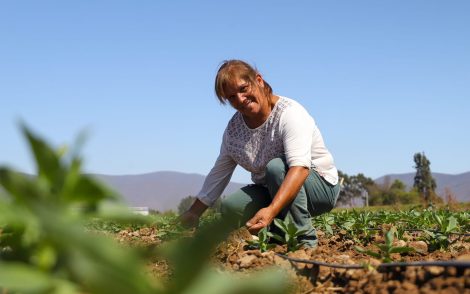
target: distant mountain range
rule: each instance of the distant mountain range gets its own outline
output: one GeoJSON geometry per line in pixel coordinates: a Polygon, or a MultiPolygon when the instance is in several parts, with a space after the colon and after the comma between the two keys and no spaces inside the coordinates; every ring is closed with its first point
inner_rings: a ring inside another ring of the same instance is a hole
{"type": "MultiPolygon", "coordinates": [[[[205,177],[204,175],[196,174],[191,174],[168,171],[160,171],[151,173],[135,175],[105,175],[93,174],[97,179],[107,184],[123,196],[124,200],[131,206],[144,206],[161,211],[171,210],[169,209],[177,210],[178,205],[183,198],[196,195],[202,187],[205,177]]],[[[231,193],[246,185],[231,181],[223,193],[224,196],[231,193]]]]}
{"type": "MultiPolygon", "coordinates": [[[[202,187],[205,177],[204,175],[165,171],[136,175],[123,175],[115,176],[94,174],[96,178],[109,185],[122,195],[126,202],[132,206],[144,206],[161,211],[169,210],[171,209],[176,210],[178,205],[182,199],[190,195],[196,195],[202,187]]],[[[453,175],[438,173],[432,173],[437,183],[437,193],[443,195],[444,189],[448,187],[460,202],[470,202],[470,172],[453,175]]],[[[412,188],[415,173],[406,173],[404,174],[394,174],[386,175],[375,180],[376,183],[381,184],[388,178],[392,183],[396,178],[405,183],[408,188],[412,188]]],[[[223,194],[227,195],[244,186],[244,184],[231,182],[226,189],[223,194]]]]}
{"type": "MultiPolygon", "coordinates": [[[[438,195],[443,196],[446,188],[448,188],[451,193],[453,193],[456,198],[459,202],[470,202],[470,172],[454,175],[439,173],[432,173],[433,177],[436,181],[437,188],[436,191],[438,195]]],[[[415,173],[405,173],[403,174],[394,174],[386,175],[374,180],[378,184],[383,184],[387,177],[391,183],[397,179],[403,182],[409,190],[413,187],[415,173]]]]}

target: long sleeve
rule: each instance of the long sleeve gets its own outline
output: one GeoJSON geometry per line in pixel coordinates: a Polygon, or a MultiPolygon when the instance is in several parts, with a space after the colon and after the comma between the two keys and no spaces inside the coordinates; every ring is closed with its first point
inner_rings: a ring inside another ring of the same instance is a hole
{"type": "Polygon", "coordinates": [[[315,122],[311,117],[300,105],[294,104],[293,106],[285,110],[281,118],[280,124],[281,134],[285,152],[286,160],[289,167],[296,166],[302,166],[310,169],[312,165],[312,136],[317,129],[315,127],[315,122]]]}
{"type": "Polygon", "coordinates": [[[220,153],[213,167],[205,179],[204,183],[200,192],[195,196],[203,203],[208,206],[212,206],[215,202],[221,195],[228,184],[235,169],[237,165],[235,161],[227,154],[225,147],[225,134],[224,139],[221,146],[220,153]]]}
{"type": "Polygon", "coordinates": [[[280,122],[281,133],[285,151],[286,160],[289,167],[294,166],[302,166],[315,169],[325,180],[334,185],[338,182],[338,176],[336,166],[335,168],[333,157],[326,147],[320,131],[316,125],[315,121],[301,105],[295,102],[291,107],[285,110],[280,122]]]}

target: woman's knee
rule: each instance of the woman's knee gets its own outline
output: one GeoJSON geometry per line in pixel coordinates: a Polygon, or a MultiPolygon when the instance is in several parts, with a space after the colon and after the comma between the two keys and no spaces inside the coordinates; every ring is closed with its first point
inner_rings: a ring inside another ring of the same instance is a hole
{"type": "Polygon", "coordinates": [[[311,216],[317,216],[329,212],[334,208],[335,204],[329,201],[322,201],[320,202],[312,203],[312,211],[310,211],[311,216]]]}
{"type": "Polygon", "coordinates": [[[279,180],[283,181],[285,177],[286,172],[288,168],[286,163],[284,159],[277,157],[279,158],[275,158],[267,163],[265,172],[267,180],[279,180]]]}
{"type": "Polygon", "coordinates": [[[335,208],[336,204],[337,196],[338,198],[339,191],[337,187],[333,187],[330,194],[328,194],[326,203],[324,205],[325,209],[325,212],[329,212],[335,208]]]}
{"type": "Polygon", "coordinates": [[[333,201],[328,201],[328,203],[326,205],[326,211],[324,212],[330,212],[335,206],[335,202],[333,201]]]}

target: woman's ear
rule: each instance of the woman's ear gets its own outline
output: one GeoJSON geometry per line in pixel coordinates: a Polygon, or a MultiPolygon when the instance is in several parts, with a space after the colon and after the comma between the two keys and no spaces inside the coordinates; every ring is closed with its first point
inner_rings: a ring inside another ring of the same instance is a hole
{"type": "Polygon", "coordinates": [[[256,81],[259,87],[264,88],[264,81],[261,75],[259,74],[257,74],[255,80],[256,78],[256,81]]]}

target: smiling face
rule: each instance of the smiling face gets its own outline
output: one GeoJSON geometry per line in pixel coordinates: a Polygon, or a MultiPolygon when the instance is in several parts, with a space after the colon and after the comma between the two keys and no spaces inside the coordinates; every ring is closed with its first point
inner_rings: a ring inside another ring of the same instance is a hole
{"type": "Polygon", "coordinates": [[[268,117],[274,104],[275,104],[278,98],[272,94],[272,89],[268,83],[264,81],[261,75],[251,66],[245,62],[240,60],[227,60],[219,68],[215,81],[215,90],[217,97],[223,105],[228,101],[234,108],[242,114],[245,121],[250,128],[254,128],[262,124],[268,117]]]}
{"type": "Polygon", "coordinates": [[[224,87],[225,98],[231,105],[234,108],[238,111],[245,117],[250,119],[261,118],[265,116],[265,113],[269,103],[262,90],[263,80],[261,76],[257,75],[254,83],[238,77],[235,78],[224,87]]]}

